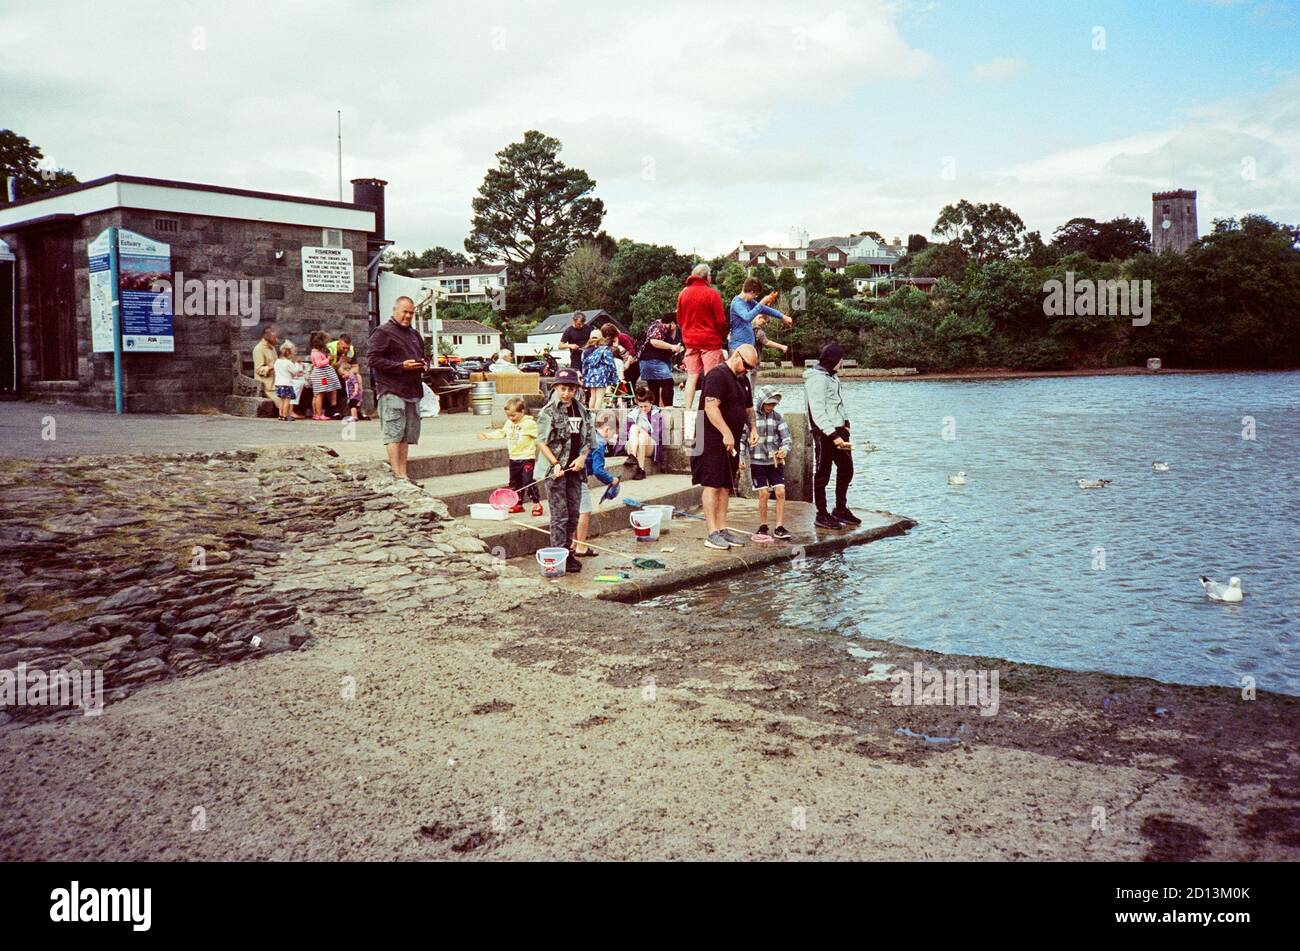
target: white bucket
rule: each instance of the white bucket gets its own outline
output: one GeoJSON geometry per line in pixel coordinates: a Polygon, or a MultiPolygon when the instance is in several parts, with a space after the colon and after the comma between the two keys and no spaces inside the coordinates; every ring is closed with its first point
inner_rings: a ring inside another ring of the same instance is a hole
{"type": "Polygon", "coordinates": [[[675,509],[673,505],[659,504],[649,504],[642,507],[642,511],[656,511],[660,512],[660,532],[665,533],[670,530],[671,522],[675,509]]]}
{"type": "Polygon", "coordinates": [[[631,513],[629,517],[637,541],[649,542],[658,540],[660,535],[661,519],[662,513],[658,511],[649,511],[644,508],[631,513]]]}
{"type": "Polygon", "coordinates": [[[563,577],[566,572],[566,564],[569,553],[568,548],[552,547],[546,547],[538,550],[535,556],[544,577],[553,578],[563,577]]]}

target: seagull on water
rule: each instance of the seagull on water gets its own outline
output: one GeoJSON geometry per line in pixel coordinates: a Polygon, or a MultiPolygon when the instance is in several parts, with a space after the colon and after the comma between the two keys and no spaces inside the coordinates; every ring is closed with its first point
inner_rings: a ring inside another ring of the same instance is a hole
{"type": "Polygon", "coordinates": [[[1080,489],[1098,489],[1103,488],[1111,484],[1111,480],[1105,479],[1099,479],[1091,480],[1079,479],[1075,481],[1080,489]]]}
{"type": "Polygon", "coordinates": [[[1200,576],[1200,581],[1207,596],[1212,600],[1232,603],[1241,602],[1243,598],[1240,579],[1234,576],[1230,578],[1229,582],[1226,586],[1205,576],[1200,576]]]}
{"type": "Polygon", "coordinates": [[[964,471],[960,471],[957,474],[948,476],[947,481],[949,485],[962,485],[966,484],[966,475],[964,471]]]}
{"type": "Polygon", "coordinates": [[[1152,470],[1155,472],[1170,472],[1170,466],[1168,463],[1160,461],[1152,461],[1152,470]]]}

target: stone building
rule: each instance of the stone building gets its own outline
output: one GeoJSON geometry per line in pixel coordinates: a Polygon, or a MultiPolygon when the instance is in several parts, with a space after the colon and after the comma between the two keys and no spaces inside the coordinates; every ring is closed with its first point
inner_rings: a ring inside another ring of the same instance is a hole
{"type": "Polygon", "coordinates": [[[13,255],[14,291],[0,308],[0,365],[13,364],[17,374],[10,395],[108,408],[114,406],[114,358],[108,297],[106,228],[121,228],[123,340],[122,357],[126,412],[221,409],[235,389],[237,375],[249,372],[252,348],[268,323],[304,351],[312,330],[350,334],[364,366],[364,344],[374,317],[371,292],[383,227],[383,183],[357,179],[350,203],[122,175],[113,175],[0,207],[0,239],[13,255]],[[164,288],[149,300],[148,317],[142,317],[140,296],[164,288]],[[148,261],[148,267],[128,273],[132,261],[148,261]]]}
{"type": "Polygon", "coordinates": [[[1158,254],[1167,249],[1182,253],[1199,238],[1197,220],[1196,200],[1197,194],[1195,190],[1178,189],[1170,191],[1153,193],[1152,241],[1153,252],[1158,254]]]}

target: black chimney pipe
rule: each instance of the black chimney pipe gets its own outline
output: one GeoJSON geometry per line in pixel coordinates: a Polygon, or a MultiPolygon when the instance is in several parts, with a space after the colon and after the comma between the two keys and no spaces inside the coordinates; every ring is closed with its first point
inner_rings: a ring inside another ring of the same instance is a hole
{"type": "Polygon", "coordinates": [[[375,178],[360,178],[351,180],[353,188],[353,203],[370,207],[375,211],[375,230],[371,234],[371,241],[377,243],[385,242],[385,188],[388,182],[375,178]]]}

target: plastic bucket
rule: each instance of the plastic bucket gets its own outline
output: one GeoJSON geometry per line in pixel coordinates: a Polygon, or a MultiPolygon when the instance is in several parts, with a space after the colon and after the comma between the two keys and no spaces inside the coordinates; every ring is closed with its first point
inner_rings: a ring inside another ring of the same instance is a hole
{"type": "Polygon", "coordinates": [[[473,415],[488,416],[492,414],[496,385],[494,381],[480,381],[472,384],[471,397],[471,406],[473,415]]]}
{"type": "Polygon", "coordinates": [[[630,513],[629,520],[637,541],[654,542],[659,539],[662,513],[658,511],[650,511],[643,509],[630,513]]]}
{"type": "Polygon", "coordinates": [[[551,578],[563,577],[566,572],[566,564],[569,553],[568,548],[552,547],[545,547],[537,551],[535,556],[544,577],[551,578]]]}
{"type": "Polygon", "coordinates": [[[657,504],[643,506],[642,511],[656,511],[660,512],[660,532],[665,533],[670,530],[671,522],[675,509],[673,505],[657,504]]]}

